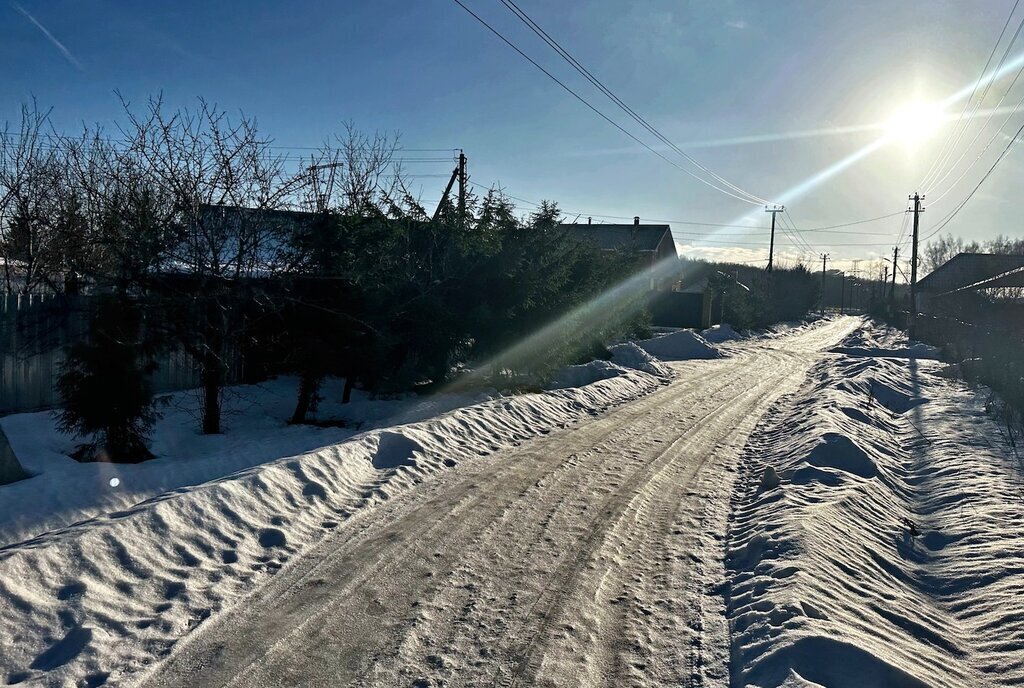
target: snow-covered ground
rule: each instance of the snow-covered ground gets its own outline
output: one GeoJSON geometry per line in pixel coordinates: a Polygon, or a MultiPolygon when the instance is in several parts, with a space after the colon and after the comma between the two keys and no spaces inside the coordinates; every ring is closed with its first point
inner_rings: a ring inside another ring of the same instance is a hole
{"type": "Polygon", "coordinates": [[[833,351],[843,353],[818,362],[799,391],[779,403],[762,422],[744,452],[728,541],[728,613],[732,636],[732,686],[828,686],[833,688],[1021,685],[1024,681],[1024,504],[1021,465],[984,408],[984,396],[944,377],[934,351],[877,328],[854,333],[833,351]]]}
{"type": "Polygon", "coordinates": [[[850,317],[784,325],[753,337],[724,326],[611,347],[611,359],[563,370],[550,392],[506,397],[461,394],[323,405],[320,416],[347,420],[342,428],[289,427],[284,423],[293,402],[293,379],[233,390],[224,437],[198,436],[186,395],[177,395],[156,432],[156,460],[135,466],[75,463],[66,457],[74,442],[57,434],[47,413],[0,418],[22,463],[36,476],[0,489],[0,682],[53,686],[349,685],[501,685],[978,686],[1024,683],[1024,605],[1016,599],[1024,574],[1024,512],[1020,466],[984,410],[983,398],[948,378],[932,351],[850,317]]]}
{"type": "Polygon", "coordinates": [[[338,381],[326,387],[318,415],[345,421],[346,427],[289,426],[285,422],[294,401],[295,379],[284,378],[228,391],[224,435],[205,436],[198,434],[193,393],[174,394],[154,432],[154,460],[135,465],[81,464],[69,458],[76,441],[60,433],[50,412],[11,415],[0,420],[20,463],[34,477],[0,487],[0,629],[0,678],[12,684],[32,680],[48,685],[99,685],[107,680],[112,663],[125,675],[147,658],[158,655],[205,617],[246,592],[261,579],[362,508],[388,498],[459,462],[570,424],[653,391],[665,383],[669,372],[648,356],[635,355],[604,367],[599,375],[589,366],[573,386],[544,393],[492,399],[487,393],[449,394],[377,402],[357,392],[352,404],[336,404],[341,392],[338,381]]]}
{"type": "Polygon", "coordinates": [[[486,392],[435,395],[431,397],[408,396],[394,400],[374,400],[356,389],[351,404],[341,405],[341,381],[329,380],[323,391],[317,417],[345,422],[345,428],[286,424],[295,403],[296,379],[284,376],[258,385],[231,387],[225,395],[223,435],[201,435],[198,426],[198,397],[193,391],[167,395],[162,418],[154,429],[152,450],[158,458],[138,464],[81,463],[69,458],[78,440],[60,433],[50,412],[16,414],[0,418],[0,424],[20,462],[32,478],[0,488],[0,548],[97,516],[126,509],[147,499],[180,488],[201,484],[276,459],[297,455],[337,443],[368,429],[417,421],[490,398],[486,392]]]}

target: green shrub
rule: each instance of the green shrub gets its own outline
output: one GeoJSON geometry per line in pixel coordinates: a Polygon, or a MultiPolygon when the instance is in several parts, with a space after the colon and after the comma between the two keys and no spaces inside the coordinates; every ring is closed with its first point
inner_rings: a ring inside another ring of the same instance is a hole
{"type": "Polygon", "coordinates": [[[89,440],[77,448],[73,456],[80,461],[138,462],[153,457],[148,448],[148,435],[159,416],[154,402],[152,374],[157,367],[143,336],[141,307],[125,298],[101,297],[90,323],[88,340],[72,345],[57,384],[63,403],[58,415],[58,425],[63,432],[89,440]]]}

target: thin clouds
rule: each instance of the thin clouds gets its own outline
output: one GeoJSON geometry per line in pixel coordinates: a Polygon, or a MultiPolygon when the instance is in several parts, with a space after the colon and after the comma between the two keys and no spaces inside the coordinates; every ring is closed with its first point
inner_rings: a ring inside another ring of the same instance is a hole
{"type": "Polygon", "coordinates": [[[10,5],[19,12],[44,34],[45,37],[57,48],[67,61],[80,71],[84,71],[84,67],[58,39],[30,13],[19,4],[15,2],[10,5]]]}
{"type": "Polygon", "coordinates": [[[727,21],[725,25],[730,28],[739,30],[743,30],[749,27],[748,23],[744,20],[734,20],[732,21],[727,21]]]}

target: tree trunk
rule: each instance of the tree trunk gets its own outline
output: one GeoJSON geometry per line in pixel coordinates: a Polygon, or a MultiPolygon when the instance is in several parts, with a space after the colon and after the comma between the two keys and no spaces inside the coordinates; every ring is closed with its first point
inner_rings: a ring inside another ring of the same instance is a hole
{"type": "Polygon", "coordinates": [[[345,377],[342,399],[342,404],[346,404],[350,402],[352,392],[354,384],[354,376],[350,374],[345,377]]]}
{"type": "Polygon", "coordinates": [[[204,358],[202,374],[203,394],[202,434],[221,434],[220,423],[221,417],[220,396],[223,383],[221,369],[221,364],[213,350],[207,349],[204,358]]]}
{"type": "Polygon", "coordinates": [[[289,424],[302,424],[306,422],[308,413],[311,406],[314,395],[317,390],[317,379],[311,375],[305,374],[300,377],[299,391],[297,403],[289,424]]]}

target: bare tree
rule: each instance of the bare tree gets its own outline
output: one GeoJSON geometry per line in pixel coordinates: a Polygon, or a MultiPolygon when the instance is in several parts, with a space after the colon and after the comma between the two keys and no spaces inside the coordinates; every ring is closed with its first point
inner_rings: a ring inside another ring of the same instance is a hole
{"type": "Polygon", "coordinates": [[[36,102],[22,106],[20,122],[16,128],[6,123],[0,135],[0,260],[2,264],[5,291],[27,293],[43,288],[59,291],[60,285],[56,278],[64,255],[59,246],[60,237],[56,229],[60,214],[61,178],[58,156],[59,149],[48,132],[49,111],[40,110],[36,102]]]}
{"type": "Polygon", "coordinates": [[[215,106],[201,100],[198,109],[166,112],[160,99],[152,99],[143,113],[137,114],[125,103],[129,123],[120,131],[126,142],[121,169],[138,169],[157,214],[153,225],[158,229],[163,252],[158,261],[159,269],[147,276],[146,284],[179,310],[179,317],[167,318],[176,342],[197,360],[202,378],[202,432],[219,433],[221,428],[221,397],[231,361],[236,357],[251,306],[259,302],[259,282],[271,273],[277,246],[273,214],[288,207],[308,177],[286,173],[283,157],[272,152],[268,141],[260,137],[255,121],[241,114],[235,121],[215,106]]]}

